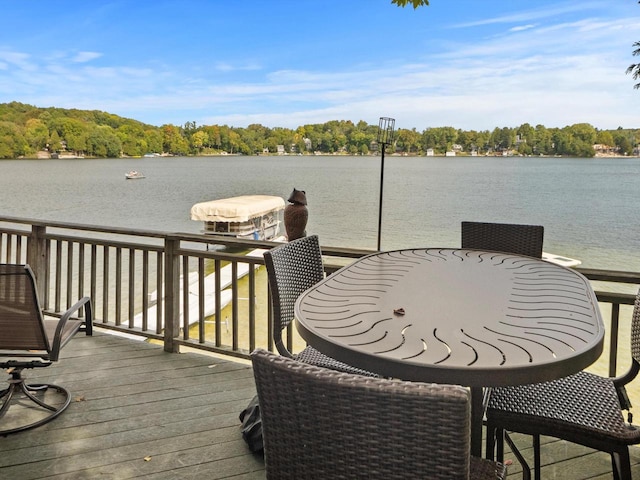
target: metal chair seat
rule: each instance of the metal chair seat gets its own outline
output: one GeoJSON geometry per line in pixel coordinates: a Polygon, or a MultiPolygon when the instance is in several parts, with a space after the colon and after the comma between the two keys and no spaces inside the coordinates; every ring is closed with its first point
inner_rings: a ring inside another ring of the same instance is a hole
{"type": "Polygon", "coordinates": [[[83,331],[88,335],[92,335],[92,311],[89,297],[84,297],[64,312],[59,319],[44,319],[38,299],[34,275],[29,265],[0,264],[0,368],[5,369],[10,376],[8,380],[9,386],[0,391],[0,428],[0,436],[4,436],[40,426],[56,418],[70,405],[71,395],[64,387],[50,383],[41,383],[29,384],[23,376],[23,370],[47,367],[59,359],[61,348],[68,343],[77,332],[83,331]],[[71,318],[80,311],[84,311],[85,319],[71,318]]]}

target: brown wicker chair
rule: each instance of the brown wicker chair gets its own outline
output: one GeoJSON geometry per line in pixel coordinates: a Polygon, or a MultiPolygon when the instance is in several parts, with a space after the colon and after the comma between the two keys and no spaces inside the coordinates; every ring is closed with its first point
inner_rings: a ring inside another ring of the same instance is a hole
{"type": "Polygon", "coordinates": [[[494,462],[470,456],[470,399],[468,390],[458,386],[418,383],[360,376],[314,366],[262,350],[256,350],[251,354],[262,415],[267,479],[346,479],[365,478],[371,480],[383,480],[423,478],[433,480],[478,479],[496,480],[506,476],[505,466],[494,462]]]}
{"type": "Polygon", "coordinates": [[[79,330],[85,331],[87,335],[92,335],[92,311],[89,297],[83,298],[61,315],[59,319],[44,318],[37,296],[34,274],[28,265],[0,264],[0,368],[5,369],[10,375],[8,387],[0,391],[0,398],[3,402],[0,408],[0,437],[42,425],[60,415],[70,404],[71,396],[67,390],[57,385],[44,383],[28,384],[22,374],[23,369],[46,367],[59,359],[60,351],[79,330]],[[84,308],[84,319],[75,319],[70,316],[84,308]],[[8,416],[9,408],[18,403],[21,409],[15,408],[17,415],[8,416]],[[49,389],[59,392],[51,400],[46,397],[49,389]],[[31,415],[34,409],[41,413],[31,415]],[[28,409],[25,405],[32,405],[28,409]]]}
{"type": "Polygon", "coordinates": [[[461,225],[462,235],[462,248],[498,251],[541,258],[542,254],[544,231],[544,226],[496,223],[473,222],[463,221],[461,225]]]}
{"type": "MultiPolygon", "coordinates": [[[[541,258],[543,250],[544,227],[535,225],[479,222],[463,221],[461,225],[461,244],[462,248],[496,251],[541,258]]],[[[523,469],[523,478],[530,479],[530,469],[526,461],[515,446],[509,436],[505,432],[504,437],[512,448],[523,469]]],[[[484,395],[486,400],[492,389],[487,389],[484,395]]]]}
{"type": "MultiPolygon", "coordinates": [[[[282,334],[294,319],[294,308],[297,298],[306,290],[320,281],[324,278],[324,271],[321,251],[318,236],[314,235],[290,241],[263,253],[268,276],[273,314],[273,324],[272,329],[275,346],[281,355],[307,363],[345,372],[373,376],[374,374],[351,366],[327,356],[310,346],[297,353],[289,352],[282,334]]],[[[291,335],[291,329],[286,331],[291,335]]]]}
{"type": "Polygon", "coordinates": [[[631,405],[624,386],[634,379],[640,370],[640,290],[636,297],[633,313],[631,336],[631,366],[624,375],[614,378],[607,378],[585,372],[581,372],[565,378],[545,383],[493,389],[487,407],[487,455],[493,455],[494,445],[492,440],[497,439],[497,459],[503,459],[503,431],[513,431],[532,435],[534,440],[534,457],[535,479],[541,479],[540,436],[547,435],[611,454],[614,478],[618,480],[632,480],[628,446],[640,443],[640,428],[624,421],[622,410],[629,410],[631,405]]]}

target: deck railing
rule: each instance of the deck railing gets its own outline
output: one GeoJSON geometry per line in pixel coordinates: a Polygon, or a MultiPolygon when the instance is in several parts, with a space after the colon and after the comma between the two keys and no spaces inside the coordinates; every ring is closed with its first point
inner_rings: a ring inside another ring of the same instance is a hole
{"type": "MultiPolygon", "coordinates": [[[[257,347],[273,350],[268,285],[261,249],[272,248],[275,243],[202,235],[114,228],[6,217],[0,217],[0,263],[29,263],[36,275],[42,307],[47,314],[57,316],[81,297],[87,295],[92,298],[96,325],[123,333],[133,334],[163,344],[166,351],[177,352],[183,346],[244,358],[257,347]]],[[[618,348],[621,332],[629,328],[634,294],[640,284],[640,272],[623,272],[587,269],[577,269],[593,282],[602,310],[607,312],[607,371],[613,377],[627,360],[624,354],[629,348],[618,348]]],[[[326,270],[332,272],[347,262],[372,251],[323,246],[326,270]]],[[[289,349],[296,350],[303,343],[291,330],[287,336],[289,349]]]]}

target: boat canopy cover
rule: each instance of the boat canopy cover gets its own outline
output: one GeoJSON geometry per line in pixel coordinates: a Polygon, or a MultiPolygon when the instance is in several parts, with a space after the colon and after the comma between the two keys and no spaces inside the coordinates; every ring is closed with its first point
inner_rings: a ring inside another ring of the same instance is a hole
{"type": "Polygon", "coordinates": [[[244,222],[271,212],[284,209],[285,205],[283,198],[277,196],[257,195],[247,195],[198,203],[192,206],[190,214],[192,220],[214,222],[244,222]]]}

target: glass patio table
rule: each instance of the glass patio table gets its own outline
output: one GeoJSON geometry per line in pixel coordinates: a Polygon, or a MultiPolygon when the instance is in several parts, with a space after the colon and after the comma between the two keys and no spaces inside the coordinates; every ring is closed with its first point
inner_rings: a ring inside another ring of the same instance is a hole
{"type": "Polygon", "coordinates": [[[584,369],[598,359],[603,349],[604,328],[596,297],[588,280],[577,271],[539,259],[505,253],[449,248],[391,250],[366,256],[332,274],[300,296],[295,305],[296,326],[302,338],[318,350],[336,359],[383,376],[415,381],[464,385],[471,388],[471,453],[482,456],[482,423],[485,405],[483,399],[485,387],[502,386],[542,382],[570,375],[584,369]]]}

